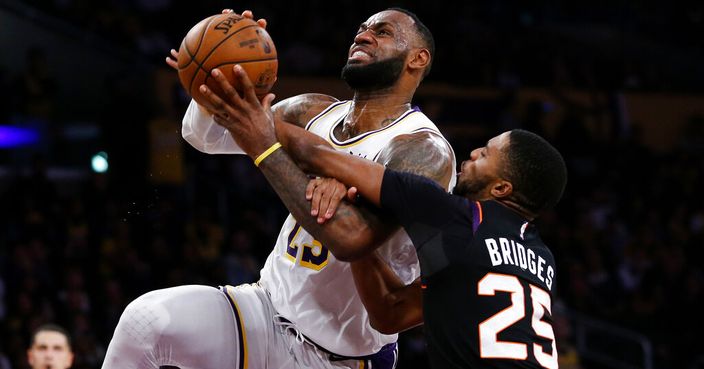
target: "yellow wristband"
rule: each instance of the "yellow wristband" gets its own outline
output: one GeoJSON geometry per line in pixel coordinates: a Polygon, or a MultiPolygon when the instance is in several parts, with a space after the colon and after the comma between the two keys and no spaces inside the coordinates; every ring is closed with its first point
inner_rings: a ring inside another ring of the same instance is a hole
{"type": "Polygon", "coordinates": [[[276,142],[270,147],[265,151],[258,156],[254,161],[254,165],[258,167],[261,162],[270,155],[278,149],[282,147],[282,145],[278,142],[276,142]]]}

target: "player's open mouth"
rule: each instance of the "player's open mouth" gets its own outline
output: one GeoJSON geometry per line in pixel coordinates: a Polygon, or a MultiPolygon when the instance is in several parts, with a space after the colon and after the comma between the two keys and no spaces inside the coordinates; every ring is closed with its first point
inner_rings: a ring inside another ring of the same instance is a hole
{"type": "Polygon", "coordinates": [[[371,55],[365,51],[361,50],[362,49],[358,49],[353,51],[351,55],[349,56],[348,60],[369,60],[371,57],[371,55]]]}

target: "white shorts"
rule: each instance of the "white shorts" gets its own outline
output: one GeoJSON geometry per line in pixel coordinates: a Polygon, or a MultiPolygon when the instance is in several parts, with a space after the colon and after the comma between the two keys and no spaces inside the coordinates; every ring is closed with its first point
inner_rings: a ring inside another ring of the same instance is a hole
{"type": "Polygon", "coordinates": [[[397,352],[395,344],[370,357],[360,358],[340,358],[325,352],[301,335],[292,324],[279,317],[274,310],[267,292],[257,284],[236,286],[227,286],[220,289],[204,286],[183,286],[153,291],[139,297],[124,310],[107,351],[103,369],[139,369],[171,366],[183,369],[282,369],[306,368],[317,369],[352,369],[369,368],[390,369],[395,367],[397,352]]]}

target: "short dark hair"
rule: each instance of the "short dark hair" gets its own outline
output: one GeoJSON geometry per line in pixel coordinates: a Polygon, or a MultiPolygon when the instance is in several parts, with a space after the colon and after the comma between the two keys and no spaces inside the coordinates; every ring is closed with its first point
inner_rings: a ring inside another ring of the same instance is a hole
{"type": "Polygon", "coordinates": [[[417,15],[409,10],[398,7],[392,7],[385,10],[397,11],[405,14],[411,18],[414,22],[416,31],[430,54],[430,61],[428,65],[424,70],[423,77],[427,76],[431,69],[432,65],[435,55],[435,43],[434,38],[431,32],[425,24],[421,22],[417,15]]]}
{"type": "Polygon", "coordinates": [[[69,349],[72,349],[71,339],[69,334],[67,330],[60,326],[55,324],[43,324],[33,331],[31,338],[30,347],[34,345],[37,335],[42,332],[55,332],[63,334],[66,338],[69,349]]]}
{"type": "Polygon", "coordinates": [[[519,205],[536,215],[541,212],[556,205],[562,196],[566,185],[567,177],[567,169],[563,158],[559,151],[544,139],[535,133],[519,129],[510,130],[508,148],[505,149],[506,161],[504,172],[506,179],[512,183],[513,189],[512,199],[519,205]]]}

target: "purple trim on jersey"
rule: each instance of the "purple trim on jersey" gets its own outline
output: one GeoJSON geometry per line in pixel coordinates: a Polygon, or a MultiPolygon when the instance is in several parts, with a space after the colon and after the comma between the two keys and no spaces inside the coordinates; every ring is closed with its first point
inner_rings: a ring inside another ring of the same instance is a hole
{"type": "Polygon", "coordinates": [[[469,204],[472,210],[472,225],[473,233],[476,233],[477,230],[482,221],[482,211],[480,203],[475,201],[470,201],[469,204]]]}
{"type": "MultiPolygon", "coordinates": [[[[396,342],[385,345],[376,353],[365,356],[354,357],[339,355],[332,352],[323,347],[308,337],[303,335],[307,341],[321,351],[328,355],[328,359],[332,362],[348,360],[358,360],[363,361],[367,368],[371,364],[372,364],[371,368],[386,369],[394,369],[398,360],[398,347],[396,342]]],[[[292,323],[291,321],[279,315],[278,319],[283,322],[292,323]]]]}
{"type": "Polygon", "coordinates": [[[333,132],[335,127],[339,122],[335,124],[332,128],[329,133],[330,140],[337,146],[345,146],[353,144],[371,135],[381,132],[390,128],[403,121],[408,116],[413,113],[420,112],[413,109],[410,109],[392,123],[386,126],[379,129],[367,132],[350,140],[343,142],[339,141],[334,137],[333,132]]]}
{"type": "Polygon", "coordinates": [[[413,110],[417,112],[421,112],[421,110],[419,106],[415,105],[412,106],[412,110],[413,110]]]}
{"type": "Polygon", "coordinates": [[[367,368],[378,369],[394,369],[396,366],[398,355],[398,347],[397,343],[392,343],[383,347],[379,352],[375,354],[370,356],[367,363],[367,368]]]}
{"type": "Polygon", "coordinates": [[[309,130],[313,123],[315,122],[325,114],[327,113],[335,107],[348,102],[348,100],[344,100],[346,101],[341,101],[333,103],[317,115],[310,120],[305,126],[305,130],[309,130]]]}
{"type": "MultiPolygon", "coordinates": [[[[381,350],[374,354],[360,358],[359,360],[363,361],[362,368],[365,369],[395,369],[398,359],[398,346],[396,342],[383,346],[381,350]]],[[[343,357],[335,358],[331,357],[331,361],[345,360],[343,357]]]]}

